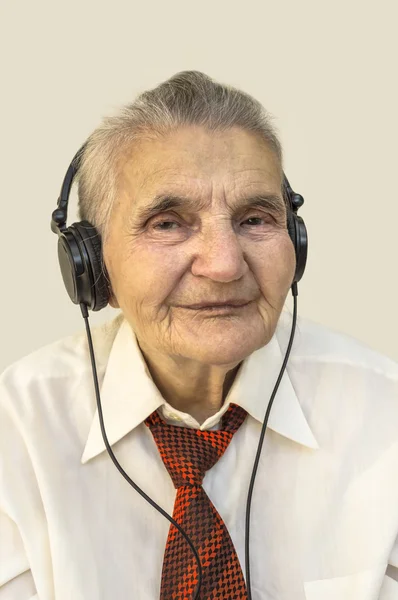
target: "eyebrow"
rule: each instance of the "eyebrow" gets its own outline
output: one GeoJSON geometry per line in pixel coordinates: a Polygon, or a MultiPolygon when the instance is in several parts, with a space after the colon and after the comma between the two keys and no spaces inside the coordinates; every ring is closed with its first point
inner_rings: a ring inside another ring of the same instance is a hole
{"type": "MultiPolygon", "coordinates": [[[[137,209],[135,216],[139,221],[145,221],[157,214],[168,211],[175,208],[182,208],[189,211],[197,212],[204,206],[203,202],[190,198],[166,194],[161,194],[154,197],[154,199],[147,205],[137,209]]],[[[239,210],[251,207],[264,209],[268,211],[270,210],[277,213],[281,213],[284,211],[285,203],[283,199],[278,195],[266,193],[242,199],[238,202],[236,208],[239,210]]]]}

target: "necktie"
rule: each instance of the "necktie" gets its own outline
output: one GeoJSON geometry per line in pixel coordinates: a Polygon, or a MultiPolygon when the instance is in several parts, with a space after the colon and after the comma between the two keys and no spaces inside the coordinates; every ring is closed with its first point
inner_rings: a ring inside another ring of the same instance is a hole
{"type": "MultiPolygon", "coordinates": [[[[245,410],[232,403],[222,418],[222,429],[214,431],[203,431],[190,428],[170,425],[164,422],[155,410],[145,421],[151,431],[165,465],[177,490],[173,513],[173,517],[189,536],[199,554],[202,570],[201,600],[247,600],[247,591],[238,557],[225,524],[203,488],[202,483],[206,471],[211,468],[224,453],[234,434],[243,422],[247,414],[245,410]]],[[[191,600],[198,581],[197,563],[191,549],[179,531],[171,523],[165,549],[161,582],[160,600],[191,600]]]]}

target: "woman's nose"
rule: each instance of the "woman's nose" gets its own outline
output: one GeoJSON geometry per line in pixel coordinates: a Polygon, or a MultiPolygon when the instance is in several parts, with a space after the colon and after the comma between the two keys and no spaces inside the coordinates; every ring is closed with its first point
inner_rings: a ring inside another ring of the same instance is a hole
{"type": "Polygon", "coordinates": [[[224,223],[219,226],[215,224],[203,231],[196,243],[194,253],[195,257],[192,266],[192,273],[196,276],[203,276],[215,280],[225,282],[236,280],[241,278],[244,273],[246,265],[238,234],[233,230],[232,226],[224,223]]]}

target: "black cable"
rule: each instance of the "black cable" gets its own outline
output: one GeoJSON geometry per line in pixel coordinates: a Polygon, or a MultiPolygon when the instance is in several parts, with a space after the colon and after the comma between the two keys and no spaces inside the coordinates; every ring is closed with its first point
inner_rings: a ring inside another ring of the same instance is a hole
{"type": "Polygon", "coordinates": [[[292,329],[284,361],[272,394],[268,404],[260,436],[248,491],[246,510],[245,533],[245,558],[246,580],[248,595],[248,600],[252,600],[251,588],[250,565],[249,536],[250,538],[250,515],[252,495],[261,452],[269,416],[272,404],[284,372],[290,353],[295,331],[297,314],[297,299],[298,291],[296,282],[294,282],[291,287],[294,303],[292,329]]]}
{"type": "Polygon", "coordinates": [[[100,423],[102,434],[106,448],[112,460],[119,471],[123,476],[136,491],[167,519],[170,523],[176,527],[183,536],[193,552],[198,568],[198,583],[192,600],[198,600],[202,581],[202,569],[198,553],[189,537],[178,523],[140,488],[127,474],[123,469],[117,460],[111,448],[105,431],[100,396],[94,352],[92,341],[91,333],[88,321],[88,310],[85,304],[81,302],[80,307],[85,322],[89,348],[96,396],[100,423]]]}

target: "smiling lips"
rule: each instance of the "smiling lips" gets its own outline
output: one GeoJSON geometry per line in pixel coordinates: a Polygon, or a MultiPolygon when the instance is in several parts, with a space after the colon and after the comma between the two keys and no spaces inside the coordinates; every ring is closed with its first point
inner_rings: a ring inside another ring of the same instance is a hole
{"type": "Polygon", "coordinates": [[[210,302],[194,304],[193,305],[181,306],[180,307],[186,308],[194,310],[203,309],[220,309],[235,308],[242,307],[246,305],[251,301],[248,300],[228,300],[224,302],[210,302]]]}

